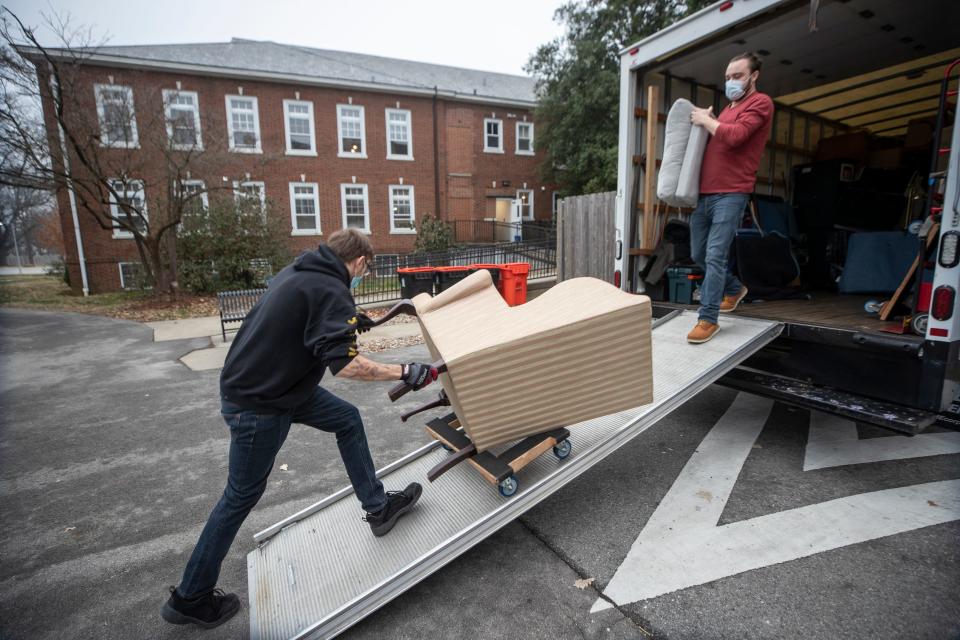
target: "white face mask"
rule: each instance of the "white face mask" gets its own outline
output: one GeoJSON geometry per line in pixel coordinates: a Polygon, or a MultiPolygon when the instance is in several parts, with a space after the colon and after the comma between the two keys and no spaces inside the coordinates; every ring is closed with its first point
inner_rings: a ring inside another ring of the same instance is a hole
{"type": "Polygon", "coordinates": [[[743,97],[746,91],[745,82],[736,80],[727,80],[725,84],[725,96],[731,101],[736,101],[743,97]]]}

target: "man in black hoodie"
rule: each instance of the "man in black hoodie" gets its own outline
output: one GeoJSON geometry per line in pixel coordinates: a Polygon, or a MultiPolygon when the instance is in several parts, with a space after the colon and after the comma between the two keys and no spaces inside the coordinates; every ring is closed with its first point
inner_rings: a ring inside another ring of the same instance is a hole
{"type": "Polygon", "coordinates": [[[231,432],[228,479],[224,493],[214,508],[190,558],[181,581],[162,608],[163,619],[175,624],[193,623],[208,629],[223,623],[241,608],[238,597],[215,588],[222,562],[240,526],[263,493],[276,456],[294,422],[336,434],[337,444],[349,477],[374,535],[383,536],[418,500],[422,487],[414,482],[402,491],[386,492],[376,476],[360,414],[354,406],[317,385],[328,367],[335,376],[370,381],[403,380],[418,390],[437,378],[437,370],[426,364],[385,365],[367,359],[357,354],[356,335],[370,320],[358,313],[351,292],[372,264],[374,251],[367,237],[353,228],[332,233],[328,243],[298,257],[272,279],[265,294],[248,314],[230,348],[220,377],[221,413],[231,432]]]}

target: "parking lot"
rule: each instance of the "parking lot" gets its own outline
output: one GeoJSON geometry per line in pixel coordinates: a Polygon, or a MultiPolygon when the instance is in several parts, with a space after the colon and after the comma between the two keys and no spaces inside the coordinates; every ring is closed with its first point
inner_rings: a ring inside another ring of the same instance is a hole
{"type": "MultiPolygon", "coordinates": [[[[934,430],[909,438],[712,386],[536,508],[344,634],[348,638],[501,637],[552,638],[948,638],[960,636],[960,434],[934,430]]],[[[142,324],[81,315],[0,310],[0,559],[0,638],[239,638],[248,636],[247,609],[217,630],[206,632],[168,626],[158,616],[168,585],[175,584],[209,511],[224,486],[228,434],[217,410],[217,371],[190,372],[177,358],[204,345],[204,339],[156,343],[142,324]]],[[[295,426],[281,452],[264,498],[245,524],[224,564],[220,585],[247,598],[245,555],[254,548],[252,534],[347,484],[332,436],[295,426]]],[[[322,384],[360,407],[376,462],[381,467],[429,441],[418,422],[401,423],[397,415],[422,401],[412,394],[394,406],[386,400],[387,383],[369,384],[326,378],[322,384]]],[[[375,354],[378,360],[402,362],[426,358],[424,346],[375,354]]],[[[404,535],[402,523],[389,535],[404,535]]]]}

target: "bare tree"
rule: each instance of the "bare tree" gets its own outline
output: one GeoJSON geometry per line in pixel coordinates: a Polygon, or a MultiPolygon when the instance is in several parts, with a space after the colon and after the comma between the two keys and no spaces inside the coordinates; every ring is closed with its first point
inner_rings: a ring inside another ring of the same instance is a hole
{"type": "Polygon", "coordinates": [[[45,16],[47,28],[56,35],[59,47],[42,46],[33,28],[25,26],[15,14],[4,8],[0,25],[0,82],[3,86],[0,107],[0,136],[7,141],[11,155],[25,160],[23,170],[13,173],[0,171],[0,184],[68,189],[75,193],[76,207],[117,238],[130,238],[135,242],[146,282],[158,292],[177,291],[176,234],[184,214],[207,200],[206,192],[233,188],[233,180],[221,179],[227,160],[224,140],[217,140],[213,132],[226,130],[222,122],[209,121],[201,137],[199,110],[188,101],[192,94],[175,89],[161,89],[142,72],[125,72],[127,78],[138,79],[135,99],[131,85],[103,81],[105,71],[92,69],[88,62],[103,44],[94,42],[89,29],[75,28],[58,16],[45,16]],[[43,126],[34,116],[42,112],[43,126]]]}

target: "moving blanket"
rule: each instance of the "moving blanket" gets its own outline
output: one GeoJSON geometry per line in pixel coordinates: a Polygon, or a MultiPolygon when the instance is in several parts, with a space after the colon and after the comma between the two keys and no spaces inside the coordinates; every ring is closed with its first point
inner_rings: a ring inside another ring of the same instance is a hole
{"type": "Polygon", "coordinates": [[[459,421],[480,452],[497,445],[652,402],[651,305],[648,297],[630,294],[595,278],[576,278],[562,282],[526,304],[510,308],[493,285],[489,271],[480,270],[435,297],[422,293],[413,299],[426,343],[434,360],[445,360],[449,371],[440,378],[459,421]]]}
{"type": "Polygon", "coordinates": [[[700,173],[704,151],[710,134],[702,127],[693,125],[690,118],[695,105],[685,99],[678,99],[671,108],[668,114],[665,128],[664,151],[657,183],[657,197],[670,206],[683,207],[695,207],[699,196],[700,173]]]}

